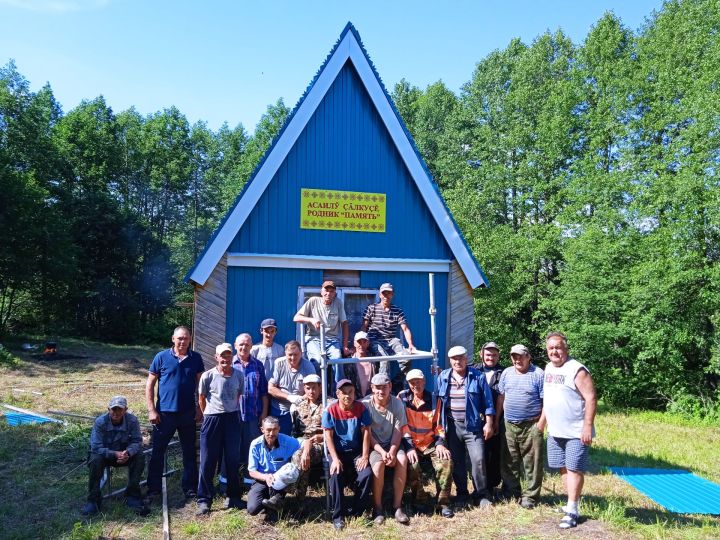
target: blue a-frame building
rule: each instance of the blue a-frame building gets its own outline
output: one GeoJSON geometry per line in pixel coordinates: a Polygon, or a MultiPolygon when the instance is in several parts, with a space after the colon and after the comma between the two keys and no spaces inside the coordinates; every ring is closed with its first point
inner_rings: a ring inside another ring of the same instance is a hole
{"type": "Polygon", "coordinates": [[[304,298],[317,292],[324,279],[335,279],[351,320],[351,333],[359,326],[363,308],[374,299],[380,284],[389,281],[395,285],[395,303],[404,309],[418,348],[430,350],[429,295],[428,272],[434,272],[437,313],[437,335],[441,366],[448,346],[460,344],[473,351],[473,289],[487,286],[487,280],[461,234],[369,58],[354,27],[349,23],[255,172],[186,278],[195,285],[194,346],[210,364],[216,343],[233,340],[239,332],[250,332],[257,340],[260,320],[271,317],[279,321],[278,343],[298,337],[292,318],[304,298]],[[308,228],[302,223],[301,196],[309,190],[316,194],[324,191],[337,197],[357,193],[379,196],[386,204],[384,221],[375,231],[351,224],[349,228],[308,228]]]}

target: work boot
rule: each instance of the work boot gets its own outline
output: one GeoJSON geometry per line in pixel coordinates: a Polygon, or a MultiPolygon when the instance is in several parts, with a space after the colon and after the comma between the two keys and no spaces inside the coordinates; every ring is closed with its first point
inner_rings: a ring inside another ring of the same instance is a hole
{"type": "Polygon", "coordinates": [[[262,505],[271,510],[278,511],[282,509],[283,503],[283,498],[278,492],[267,499],[262,499],[262,505]]]}
{"type": "Polygon", "coordinates": [[[89,516],[97,514],[100,511],[98,506],[95,502],[89,501],[85,503],[85,504],[81,510],[81,514],[84,516],[89,516]]]}
{"type": "Polygon", "coordinates": [[[135,511],[139,515],[143,516],[149,514],[149,509],[145,505],[140,497],[134,496],[128,496],[126,499],[126,503],[127,507],[135,511]]]}

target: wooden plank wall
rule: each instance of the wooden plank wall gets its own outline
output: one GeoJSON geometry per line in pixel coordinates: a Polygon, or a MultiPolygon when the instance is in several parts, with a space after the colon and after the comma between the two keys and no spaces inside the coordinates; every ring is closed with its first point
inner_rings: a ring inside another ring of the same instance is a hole
{"type": "Polygon", "coordinates": [[[214,357],[215,347],[225,341],[226,318],[227,280],[227,256],[225,255],[213,271],[204,286],[195,285],[195,303],[193,328],[194,336],[193,348],[202,355],[206,368],[212,368],[215,364],[214,357]]]}
{"type": "MultiPolygon", "coordinates": [[[[473,363],[474,353],[474,306],[472,290],[457,261],[452,260],[449,278],[448,335],[447,346],[462,345],[467,349],[469,362],[473,363]]],[[[447,351],[440,351],[440,357],[445,360],[447,351]]]]}

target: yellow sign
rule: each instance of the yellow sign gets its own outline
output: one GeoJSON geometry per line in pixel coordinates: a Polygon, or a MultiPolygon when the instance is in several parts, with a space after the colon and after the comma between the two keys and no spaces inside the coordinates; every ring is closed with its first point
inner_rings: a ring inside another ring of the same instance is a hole
{"type": "Polygon", "coordinates": [[[301,188],[301,200],[300,227],[304,229],[313,229],[384,233],[386,229],[386,194],[301,188]]]}

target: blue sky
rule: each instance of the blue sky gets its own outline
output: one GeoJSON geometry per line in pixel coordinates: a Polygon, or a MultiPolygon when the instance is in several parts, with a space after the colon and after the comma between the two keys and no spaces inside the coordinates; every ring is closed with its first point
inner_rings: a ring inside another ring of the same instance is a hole
{"type": "Polygon", "coordinates": [[[545,31],[561,28],[576,44],[582,41],[591,27],[607,11],[614,11],[630,29],[637,30],[652,12],[661,8],[662,0],[611,0],[401,1],[318,1],[312,0],[249,2],[238,1],[131,0],[0,0],[0,65],[12,59],[35,91],[48,81],[66,113],[82,101],[102,94],[117,113],[134,105],[141,114],[149,114],[174,105],[192,121],[205,120],[211,129],[241,123],[251,132],[268,105],[282,96],[289,107],[295,105],[348,21],[353,22],[389,91],[402,77],[422,88],[441,79],[456,93],[471,76],[475,64],[493,50],[504,48],[515,36],[528,43],[545,31]]]}

